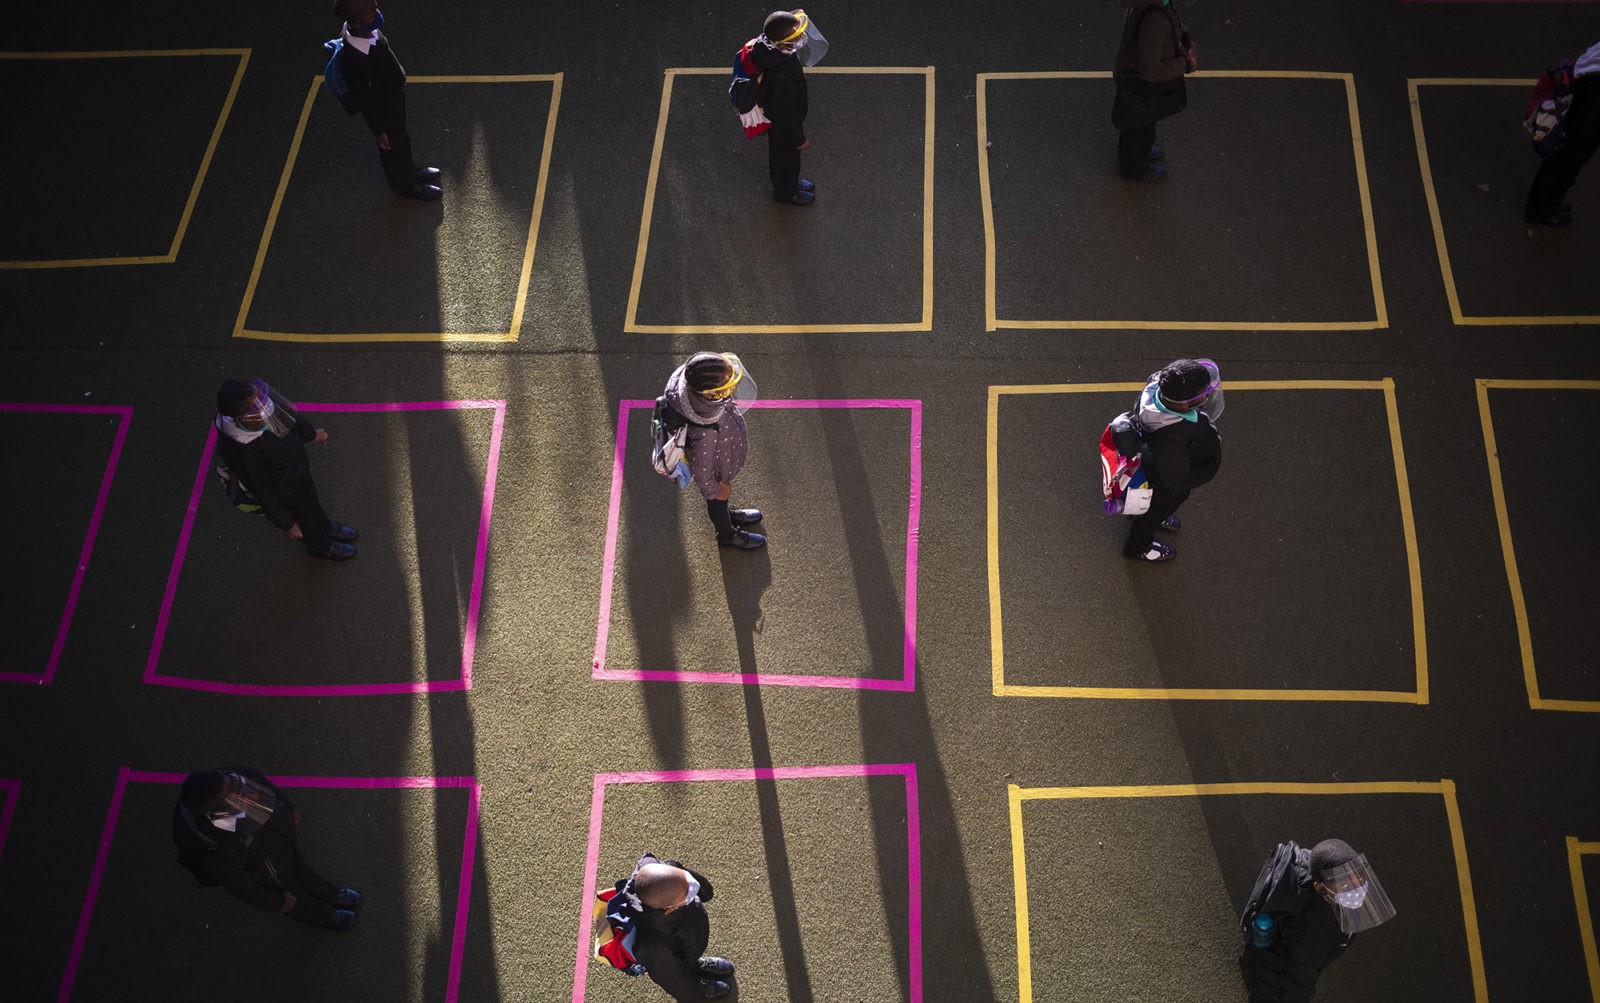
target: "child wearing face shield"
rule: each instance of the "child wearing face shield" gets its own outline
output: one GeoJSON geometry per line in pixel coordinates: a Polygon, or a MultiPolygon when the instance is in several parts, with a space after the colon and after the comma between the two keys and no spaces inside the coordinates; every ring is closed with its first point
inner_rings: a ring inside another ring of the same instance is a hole
{"type": "Polygon", "coordinates": [[[705,499],[719,547],[751,550],[765,546],[765,535],[746,528],[762,521],[763,513],[757,508],[730,508],[732,482],[744,466],[748,448],[746,425],[741,411],[756,398],[756,386],[739,357],[730,353],[700,352],[672,374],[663,392],[669,407],[687,421],[688,433],[685,445],[690,478],[705,499]]]}
{"type": "Polygon", "coordinates": [[[772,125],[768,132],[769,154],[769,173],[777,203],[805,206],[815,201],[814,184],[800,177],[802,152],[810,146],[803,129],[808,109],[807,86],[803,66],[815,65],[828,45],[814,28],[804,10],[772,12],[765,20],[763,32],[750,46],[751,57],[761,73],[757,102],[772,125]]]}
{"type": "Polygon", "coordinates": [[[1343,840],[1327,838],[1308,850],[1292,842],[1280,843],[1259,874],[1240,922],[1248,938],[1239,961],[1250,1003],[1302,1003],[1311,999],[1322,970],[1341,956],[1356,934],[1381,924],[1395,915],[1395,910],[1367,859],[1343,840]]]}
{"type": "Polygon", "coordinates": [[[674,861],[661,861],[650,853],[640,859],[630,877],[616,883],[616,893],[607,904],[606,919],[616,928],[634,931],[633,958],[644,967],[647,976],[680,1003],[725,997],[733,988],[724,980],[734,974],[734,963],[723,958],[703,955],[709,944],[709,917],[705,906],[715,894],[708,879],[674,861]]]}
{"type": "Polygon", "coordinates": [[[1175,514],[1192,490],[1211,481],[1220,467],[1222,450],[1215,422],[1222,410],[1220,370],[1210,359],[1178,359],[1150,377],[1133,414],[1141,439],[1141,465],[1153,490],[1149,510],[1132,519],[1123,552],[1127,558],[1159,563],[1173,559],[1177,549],[1154,539],[1155,530],[1177,531],[1182,525],[1175,514]]]}

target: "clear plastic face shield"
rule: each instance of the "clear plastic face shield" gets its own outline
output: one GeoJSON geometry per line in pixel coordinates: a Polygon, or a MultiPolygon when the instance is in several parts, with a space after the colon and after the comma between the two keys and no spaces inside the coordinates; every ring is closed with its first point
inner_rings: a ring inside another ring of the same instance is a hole
{"type": "Polygon", "coordinates": [[[1174,410],[1187,410],[1197,407],[1213,424],[1219,419],[1224,409],[1224,394],[1221,384],[1220,369],[1214,361],[1209,359],[1195,359],[1211,374],[1206,387],[1201,393],[1182,401],[1173,401],[1162,397],[1160,402],[1174,410]]]}
{"type": "Polygon", "coordinates": [[[796,9],[790,13],[798,20],[798,24],[790,34],[782,38],[767,38],[771,43],[781,51],[795,54],[804,67],[816,66],[826,55],[830,45],[803,9],[796,9]]]}
{"type": "Polygon", "coordinates": [[[1341,929],[1347,935],[1354,935],[1382,924],[1396,916],[1396,910],[1364,855],[1358,855],[1354,860],[1329,870],[1318,878],[1326,890],[1324,898],[1330,897],[1336,909],[1341,929]]]}
{"type": "Polygon", "coordinates": [[[725,383],[709,390],[699,392],[702,397],[713,402],[732,401],[735,411],[741,413],[758,398],[758,393],[755,380],[750,376],[737,355],[730,353],[719,353],[731,366],[731,375],[725,383]]]}
{"type": "Polygon", "coordinates": [[[253,409],[230,419],[236,426],[251,431],[267,431],[280,438],[288,434],[298,418],[297,411],[291,403],[273,391],[265,381],[257,379],[251,384],[255,393],[253,409]]]}
{"type": "Polygon", "coordinates": [[[213,824],[235,819],[242,813],[249,824],[246,828],[258,828],[269,820],[277,808],[277,799],[270,791],[238,773],[225,774],[225,786],[219,802],[214,808],[198,813],[213,824]]]}

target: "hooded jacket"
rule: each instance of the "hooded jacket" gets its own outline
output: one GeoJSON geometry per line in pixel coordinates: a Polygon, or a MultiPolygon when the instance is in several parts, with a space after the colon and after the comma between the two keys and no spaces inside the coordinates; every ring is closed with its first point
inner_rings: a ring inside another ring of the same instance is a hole
{"type": "Polygon", "coordinates": [[[807,142],[803,127],[808,109],[807,84],[802,66],[797,56],[780,52],[757,40],[750,50],[752,60],[761,71],[757,101],[771,124],[772,140],[797,148],[807,142]]]}
{"type": "Polygon", "coordinates": [[[1271,946],[1261,949],[1248,939],[1239,962],[1252,1003],[1267,1001],[1307,1001],[1313,996],[1321,970],[1338,958],[1353,938],[1341,930],[1336,910],[1312,888],[1311,851],[1292,842],[1280,843],[1263,868],[1240,923],[1246,930],[1258,914],[1266,913],[1275,920],[1271,946]]]}
{"type": "Polygon", "coordinates": [[[1141,465],[1151,485],[1158,490],[1169,492],[1186,492],[1211,481],[1219,470],[1222,456],[1220,435],[1208,416],[1196,407],[1193,421],[1162,408],[1157,401],[1159,383],[1153,376],[1141,394],[1135,417],[1142,430],[1141,465]]]}
{"type": "Polygon", "coordinates": [[[1127,11],[1115,67],[1117,74],[1135,73],[1146,82],[1158,83],[1182,78],[1187,70],[1187,58],[1184,46],[1186,32],[1172,0],[1118,0],[1127,11]]]}

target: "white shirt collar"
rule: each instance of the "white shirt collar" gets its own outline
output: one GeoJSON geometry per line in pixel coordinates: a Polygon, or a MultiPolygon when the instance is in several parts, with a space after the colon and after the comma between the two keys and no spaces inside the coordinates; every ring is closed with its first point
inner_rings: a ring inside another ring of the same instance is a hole
{"type": "Polygon", "coordinates": [[[342,32],[345,42],[364,54],[368,53],[370,49],[380,36],[380,32],[375,29],[371,35],[352,35],[347,21],[343,27],[342,32]]]}

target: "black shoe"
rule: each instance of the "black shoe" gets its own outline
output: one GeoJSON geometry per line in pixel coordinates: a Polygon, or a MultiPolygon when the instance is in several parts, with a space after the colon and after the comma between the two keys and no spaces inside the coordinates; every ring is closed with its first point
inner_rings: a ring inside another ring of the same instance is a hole
{"type": "Polygon", "coordinates": [[[357,914],[351,911],[343,909],[334,910],[331,918],[326,924],[326,928],[337,931],[347,931],[356,926],[358,919],[357,914]]]}
{"type": "Polygon", "coordinates": [[[1155,162],[1163,160],[1165,155],[1164,147],[1158,145],[1153,145],[1147,155],[1147,160],[1151,162],[1155,162]]]}
{"type": "Polygon", "coordinates": [[[748,550],[758,549],[766,545],[765,535],[750,532],[740,529],[731,537],[725,538],[718,536],[717,541],[720,548],[734,548],[748,550]]]}
{"type": "Polygon", "coordinates": [[[734,974],[735,966],[730,960],[719,957],[700,957],[698,964],[698,970],[701,975],[721,978],[725,978],[734,974]]]}
{"type": "Polygon", "coordinates": [[[716,999],[727,995],[732,990],[728,983],[712,978],[700,978],[699,984],[703,996],[708,999],[716,999]]]}
{"type": "Polygon", "coordinates": [[[414,170],[413,175],[413,179],[417,182],[428,184],[435,184],[442,177],[442,171],[435,167],[419,167],[414,170]]]}
{"type": "Polygon", "coordinates": [[[1562,226],[1570,224],[1574,218],[1569,204],[1565,204],[1553,213],[1542,218],[1529,214],[1524,216],[1527,223],[1534,224],[1539,224],[1551,226],[1562,226]]]}
{"type": "Polygon", "coordinates": [[[1148,164],[1142,171],[1134,173],[1124,172],[1119,173],[1123,179],[1145,183],[1155,183],[1164,181],[1167,176],[1167,170],[1162,166],[1155,164],[1148,164]]]}
{"type": "Polygon", "coordinates": [[[398,192],[401,196],[422,201],[431,201],[439,199],[442,194],[442,189],[436,185],[418,182],[406,189],[398,192]]]}
{"type": "Polygon", "coordinates": [[[333,523],[330,535],[332,540],[342,543],[354,543],[359,537],[358,531],[352,527],[343,524],[333,523]]]}
{"type": "Polygon", "coordinates": [[[332,561],[343,561],[351,559],[357,555],[357,549],[347,544],[332,540],[323,551],[312,556],[332,561]]]}
{"type": "Polygon", "coordinates": [[[338,890],[335,901],[338,907],[343,910],[350,910],[359,908],[363,903],[363,896],[359,891],[349,888],[343,888],[338,890]]]}
{"type": "Polygon", "coordinates": [[[798,187],[800,191],[809,192],[814,192],[815,186],[813,182],[807,179],[800,179],[798,182],[798,187]]]}
{"type": "Polygon", "coordinates": [[[1182,524],[1178,517],[1174,514],[1169,516],[1158,525],[1158,529],[1174,532],[1181,530],[1182,524]]]}
{"type": "Polygon", "coordinates": [[[750,525],[761,522],[764,514],[758,509],[729,509],[729,516],[735,526],[741,526],[750,525]]]}
{"type": "Polygon", "coordinates": [[[804,190],[800,190],[789,197],[775,197],[775,201],[781,204],[790,204],[798,206],[805,206],[809,205],[815,201],[815,196],[812,192],[804,190]]]}
{"type": "Polygon", "coordinates": [[[1125,550],[1123,556],[1135,560],[1142,560],[1154,563],[1163,562],[1171,560],[1177,555],[1174,547],[1157,542],[1152,542],[1146,551],[1130,553],[1125,550]]]}

